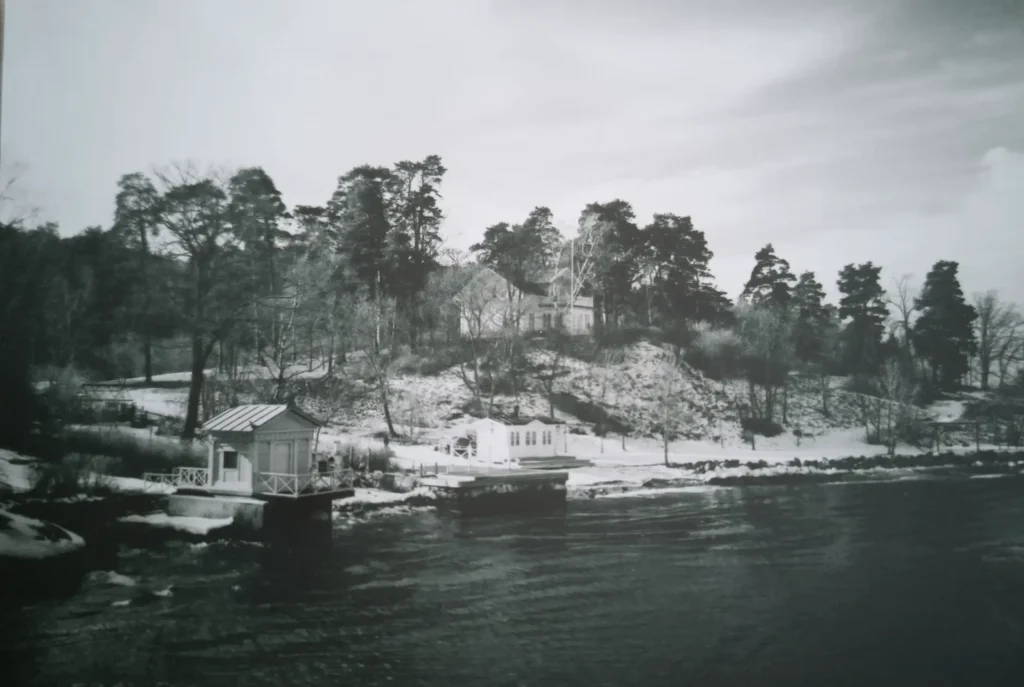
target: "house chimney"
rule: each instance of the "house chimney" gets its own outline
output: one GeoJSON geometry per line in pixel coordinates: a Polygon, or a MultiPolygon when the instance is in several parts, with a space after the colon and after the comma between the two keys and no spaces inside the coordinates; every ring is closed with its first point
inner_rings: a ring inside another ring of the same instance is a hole
{"type": "Polygon", "coordinates": [[[518,418],[519,416],[519,406],[520,405],[516,404],[513,409],[512,416],[514,418],[518,418]]]}

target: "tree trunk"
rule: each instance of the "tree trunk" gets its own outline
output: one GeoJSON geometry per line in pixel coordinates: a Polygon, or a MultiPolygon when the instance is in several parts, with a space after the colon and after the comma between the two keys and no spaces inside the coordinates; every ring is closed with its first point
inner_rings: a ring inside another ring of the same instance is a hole
{"type": "Polygon", "coordinates": [[[669,459],[668,455],[669,444],[669,440],[667,435],[663,435],[663,442],[664,464],[667,467],[669,467],[669,459]]]}
{"type": "Polygon", "coordinates": [[[399,436],[394,427],[392,417],[390,411],[386,380],[381,380],[381,397],[385,419],[387,426],[387,430],[391,437],[398,438],[399,436]]]}
{"type": "Polygon", "coordinates": [[[189,392],[188,396],[185,421],[182,436],[185,440],[193,439],[199,424],[199,406],[204,380],[204,370],[205,366],[204,351],[205,347],[202,338],[194,335],[192,342],[192,361],[189,392]]]}
{"type": "Polygon", "coordinates": [[[146,384],[152,384],[152,339],[147,327],[143,334],[144,375],[146,384]]]}
{"type": "Polygon", "coordinates": [[[783,386],[783,396],[782,419],[782,425],[788,425],[788,384],[783,386]]]}

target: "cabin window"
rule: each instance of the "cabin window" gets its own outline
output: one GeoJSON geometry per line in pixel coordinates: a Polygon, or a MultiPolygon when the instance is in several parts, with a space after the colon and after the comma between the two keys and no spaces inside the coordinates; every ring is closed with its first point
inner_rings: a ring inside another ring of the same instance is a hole
{"type": "Polygon", "coordinates": [[[237,451],[231,450],[225,450],[223,453],[223,470],[238,470],[238,455],[237,451]]]}

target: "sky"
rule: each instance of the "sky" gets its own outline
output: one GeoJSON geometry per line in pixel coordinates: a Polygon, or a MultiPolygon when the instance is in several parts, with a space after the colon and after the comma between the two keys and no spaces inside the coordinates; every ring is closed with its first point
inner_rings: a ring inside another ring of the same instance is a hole
{"type": "Polygon", "coordinates": [[[796,273],[811,269],[834,296],[837,271],[845,264],[870,260],[885,267],[885,286],[907,273],[918,286],[935,260],[958,260],[966,294],[992,289],[1024,305],[1024,10],[1022,0],[373,0],[6,0],[0,170],[19,170],[18,197],[68,234],[111,222],[116,183],[120,175],[186,160],[221,167],[261,166],[273,177],[289,205],[325,203],[342,173],[362,163],[382,165],[438,153],[448,169],[443,188],[447,243],[465,250],[493,223],[522,221],[534,206],[550,207],[562,232],[572,234],[585,204],[619,198],[631,202],[642,226],[660,211],[690,216],[707,235],[718,284],[735,297],[749,275],[756,250],[770,241],[796,273]]]}

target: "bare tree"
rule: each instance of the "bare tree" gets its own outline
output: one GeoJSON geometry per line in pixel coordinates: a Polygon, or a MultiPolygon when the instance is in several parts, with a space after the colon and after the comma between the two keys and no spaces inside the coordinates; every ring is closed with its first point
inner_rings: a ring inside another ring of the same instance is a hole
{"type": "Polygon", "coordinates": [[[238,268],[241,263],[241,253],[232,236],[227,219],[227,196],[219,179],[199,174],[193,165],[177,165],[168,171],[156,173],[165,188],[161,198],[159,220],[167,232],[169,254],[187,265],[188,283],[180,292],[180,305],[188,323],[191,348],[191,378],[183,434],[184,439],[192,439],[199,424],[199,414],[206,365],[217,344],[230,333],[252,301],[251,295],[244,290],[238,268]]]}
{"type": "Polygon", "coordinates": [[[912,402],[915,386],[907,374],[896,361],[890,360],[883,367],[878,378],[879,391],[882,397],[879,401],[876,416],[876,432],[887,447],[890,456],[895,454],[896,447],[901,437],[905,436],[916,415],[912,402]]]}
{"type": "Polygon", "coordinates": [[[895,309],[896,315],[893,324],[894,333],[897,335],[904,350],[910,353],[910,332],[914,314],[918,310],[915,303],[917,292],[909,285],[912,275],[904,274],[894,279],[895,290],[886,293],[885,303],[895,309]]]}
{"type": "Polygon", "coordinates": [[[394,438],[400,437],[395,428],[390,406],[391,398],[391,364],[396,353],[399,310],[396,300],[392,298],[378,298],[374,300],[366,300],[359,305],[352,327],[356,334],[357,345],[365,355],[374,389],[380,401],[388,433],[394,438]]]}
{"type": "Polygon", "coordinates": [[[751,411],[755,416],[773,422],[778,390],[788,383],[789,371],[793,363],[792,320],[787,311],[781,308],[760,308],[744,305],[736,309],[740,337],[744,344],[751,411]],[[764,397],[763,406],[756,392],[758,386],[762,388],[764,397]]]}
{"type": "Polygon", "coordinates": [[[545,345],[538,347],[533,353],[534,363],[531,367],[531,372],[541,387],[548,401],[549,416],[554,416],[554,396],[556,383],[569,374],[569,369],[564,365],[569,343],[567,336],[557,330],[548,334],[545,345]]]}
{"type": "Polygon", "coordinates": [[[669,467],[669,443],[678,437],[680,431],[691,420],[691,414],[683,395],[685,384],[679,365],[678,355],[673,351],[666,349],[658,362],[657,373],[657,384],[655,389],[654,406],[655,411],[650,417],[648,431],[661,437],[663,446],[664,465],[669,467]]]}
{"type": "Polygon", "coordinates": [[[983,294],[975,294],[974,305],[978,315],[975,325],[978,344],[977,357],[980,379],[980,385],[983,390],[988,390],[991,371],[994,364],[998,362],[1001,368],[1004,361],[999,358],[1009,353],[1012,358],[1012,353],[1019,345],[1015,346],[1022,323],[1022,318],[1014,303],[1000,301],[996,291],[989,291],[983,294]]]}

